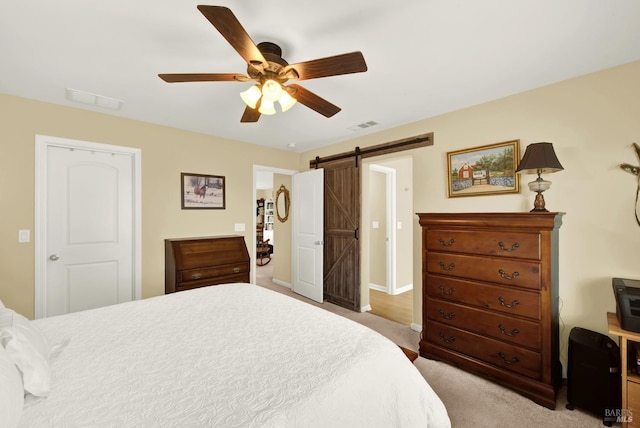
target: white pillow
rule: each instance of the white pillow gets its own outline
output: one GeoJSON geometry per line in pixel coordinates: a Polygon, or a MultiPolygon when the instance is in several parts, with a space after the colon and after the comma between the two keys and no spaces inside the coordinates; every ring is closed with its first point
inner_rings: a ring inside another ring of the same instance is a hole
{"type": "Polygon", "coordinates": [[[0,426],[10,428],[14,428],[18,426],[24,404],[24,391],[19,371],[7,354],[4,347],[0,346],[0,426]]]}
{"type": "Polygon", "coordinates": [[[8,356],[14,363],[22,374],[22,379],[25,391],[37,396],[46,396],[50,390],[51,376],[49,361],[51,348],[42,332],[25,317],[11,310],[3,309],[0,315],[0,319],[5,318],[8,312],[12,320],[9,325],[0,328],[0,342],[4,347],[8,356]]]}

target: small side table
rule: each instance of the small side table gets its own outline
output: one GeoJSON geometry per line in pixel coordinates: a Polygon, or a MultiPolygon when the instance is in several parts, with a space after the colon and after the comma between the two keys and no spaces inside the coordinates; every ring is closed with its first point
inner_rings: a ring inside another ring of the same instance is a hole
{"type": "Polygon", "coordinates": [[[629,370],[628,353],[628,341],[640,342],[640,333],[632,332],[622,329],[615,313],[608,312],[607,315],[609,334],[615,335],[619,336],[619,341],[621,356],[622,402],[623,414],[620,414],[623,428],[640,427],[640,376],[629,370]]]}

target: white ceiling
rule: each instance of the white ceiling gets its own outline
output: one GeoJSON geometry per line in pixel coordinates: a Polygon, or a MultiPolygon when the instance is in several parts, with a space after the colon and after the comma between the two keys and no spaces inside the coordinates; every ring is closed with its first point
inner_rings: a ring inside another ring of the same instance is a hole
{"type": "Polygon", "coordinates": [[[292,63],[361,50],[368,65],[368,72],[303,81],[299,84],[343,109],[332,118],[326,118],[299,103],[287,112],[263,117],[255,124],[240,123],[244,105],[238,94],[252,83],[222,82],[166,83],[157,77],[158,73],[246,73],[246,63],[196,8],[202,1],[172,0],[51,1],[43,0],[1,1],[0,6],[0,92],[13,95],[140,120],[251,143],[300,152],[382,130],[640,59],[640,0],[327,0],[311,2],[286,0],[217,1],[209,4],[229,6],[255,43],[269,40],[282,46],[284,59],[292,63]],[[69,101],[65,97],[67,87],[124,101],[119,111],[69,101]],[[370,120],[379,123],[375,126],[358,131],[349,129],[370,120]]]}

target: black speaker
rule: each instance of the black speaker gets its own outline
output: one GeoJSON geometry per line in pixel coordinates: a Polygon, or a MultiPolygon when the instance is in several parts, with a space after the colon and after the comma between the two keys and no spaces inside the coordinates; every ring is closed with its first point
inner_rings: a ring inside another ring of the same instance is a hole
{"type": "Polygon", "coordinates": [[[567,385],[567,408],[571,410],[577,407],[602,417],[604,425],[611,426],[611,422],[616,422],[615,417],[611,419],[612,413],[621,408],[621,387],[620,354],[619,346],[608,336],[575,326],[570,332],[568,350],[567,385]]]}

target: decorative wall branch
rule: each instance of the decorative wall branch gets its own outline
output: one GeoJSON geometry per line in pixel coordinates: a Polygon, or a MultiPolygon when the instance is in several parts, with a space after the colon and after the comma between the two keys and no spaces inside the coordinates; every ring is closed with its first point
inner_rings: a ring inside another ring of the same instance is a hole
{"type": "MultiPolygon", "coordinates": [[[[637,224],[640,226],[639,209],[638,205],[640,192],[640,166],[635,166],[627,163],[623,163],[618,166],[625,171],[635,175],[637,178],[637,184],[635,206],[635,216],[637,224]]],[[[637,156],[640,162],[640,146],[636,143],[631,143],[634,148],[637,156]]]]}

